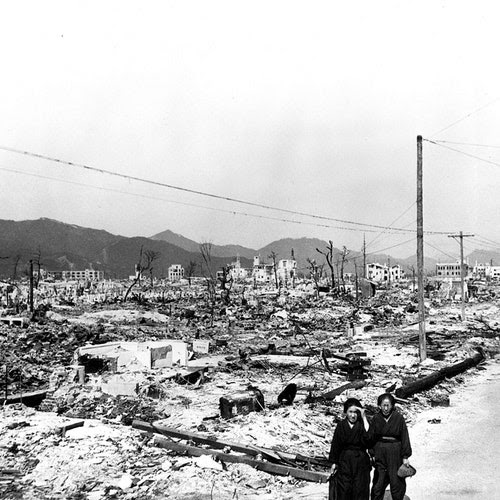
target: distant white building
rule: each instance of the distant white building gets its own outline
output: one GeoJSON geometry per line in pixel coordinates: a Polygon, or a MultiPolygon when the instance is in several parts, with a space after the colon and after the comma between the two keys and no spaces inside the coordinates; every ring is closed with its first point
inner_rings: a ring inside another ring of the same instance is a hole
{"type": "Polygon", "coordinates": [[[476,263],[476,264],[473,268],[473,275],[478,278],[489,279],[500,279],[500,266],[493,266],[489,264],[480,264],[476,263]]]}
{"type": "MultiPolygon", "coordinates": [[[[461,266],[459,261],[454,263],[436,263],[436,275],[441,278],[461,278],[461,266]]],[[[468,266],[465,262],[464,265],[465,277],[468,273],[468,266]]]]}
{"type": "Polygon", "coordinates": [[[293,281],[296,277],[297,271],[297,262],[293,259],[283,259],[278,262],[277,271],[278,280],[283,283],[286,284],[293,281]]]}
{"type": "Polygon", "coordinates": [[[104,280],[104,271],[100,271],[92,269],[87,269],[83,270],[77,270],[55,271],[47,271],[47,277],[57,280],[70,281],[80,280],[91,281],[100,281],[104,280]]]}
{"type": "Polygon", "coordinates": [[[229,267],[229,271],[231,278],[235,281],[245,280],[248,277],[249,273],[248,269],[242,267],[241,264],[239,256],[238,256],[235,262],[231,263],[229,267]]]}
{"type": "Polygon", "coordinates": [[[399,264],[394,265],[390,267],[386,264],[372,263],[367,265],[367,278],[368,280],[380,283],[396,282],[404,278],[404,272],[399,264]]]}
{"type": "Polygon", "coordinates": [[[253,264],[252,275],[254,282],[259,283],[270,283],[274,278],[274,264],[261,263],[260,256],[255,256],[253,264]]]}
{"type": "Polygon", "coordinates": [[[184,276],[184,268],[179,264],[172,264],[168,269],[168,280],[172,282],[177,282],[181,280],[184,276]]]}

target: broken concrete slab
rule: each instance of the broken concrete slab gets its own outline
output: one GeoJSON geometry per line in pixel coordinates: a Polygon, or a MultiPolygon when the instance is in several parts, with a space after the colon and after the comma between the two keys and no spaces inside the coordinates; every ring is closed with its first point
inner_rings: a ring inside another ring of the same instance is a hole
{"type": "MultiPolygon", "coordinates": [[[[95,345],[89,345],[78,348],[75,354],[76,360],[79,364],[88,366],[94,360],[106,360],[108,365],[112,371],[120,372],[126,370],[131,364],[136,363],[147,369],[177,366],[186,366],[188,361],[188,355],[187,344],[181,340],[170,340],[139,342],[110,342],[105,344],[95,345]]],[[[93,371],[87,368],[87,372],[93,371]]]]}

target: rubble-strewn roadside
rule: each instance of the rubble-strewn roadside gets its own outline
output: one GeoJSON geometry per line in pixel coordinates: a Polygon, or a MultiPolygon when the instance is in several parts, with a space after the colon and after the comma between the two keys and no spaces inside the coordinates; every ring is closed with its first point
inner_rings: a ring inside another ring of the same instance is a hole
{"type": "MultiPolygon", "coordinates": [[[[466,323],[459,320],[459,309],[452,305],[429,304],[427,331],[429,358],[421,364],[418,358],[418,330],[411,298],[394,292],[391,296],[377,297],[361,307],[327,297],[317,300],[297,296],[260,298],[246,304],[220,307],[213,317],[204,303],[192,297],[169,304],[151,302],[145,305],[95,305],[84,308],[54,308],[26,328],[0,326],[0,365],[5,365],[8,395],[37,390],[48,391],[39,412],[20,404],[5,405],[0,426],[0,491],[3,498],[65,498],[78,499],[127,498],[132,499],[181,498],[290,498],[308,490],[308,484],[293,477],[272,475],[244,464],[222,463],[207,456],[187,457],[155,446],[153,437],[131,427],[134,419],[256,447],[320,458],[327,455],[335,424],[341,416],[341,404],[348,394],[357,396],[373,411],[377,395],[387,389],[392,391],[416,379],[474,355],[480,347],[487,359],[500,351],[500,311],[496,301],[469,303],[466,323]],[[86,373],[83,385],[79,379],[76,350],[85,345],[104,345],[108,343],[166,341],[185,341],[190,358],[187,365],[146,369],[135,361],[115,372],[108,367],[86,373]],[[220,416],[219,399],[257,390],[264,396],[265,408],[225,419],[220,416]],[[290,383],[296,384],[297,394],[292,405],[278,405],[278,395],[290,383]],[[331,399],[322,395],[349,382],[348,378],[361,378],[362,383],[331,399]],[[210,341],[210,353],[193,352],[192,343],[198,339],[210,341]],[[130,385],[137,389],[130,395],[112,395],[113,391],[126,391],[130,385]],[[65,431],[63,427],[82,420],[84,425],[65,431]],[[362,365],[361,371],[350,377],[350,367],[362,365]]],[[[480,365],[400,402],[399,407],[411,425],[420,410],[447,403],[447,397],[484,367],[480,365]]],[[[312,465],[312,470],[325,471],[320,465],[312,465]]]]}

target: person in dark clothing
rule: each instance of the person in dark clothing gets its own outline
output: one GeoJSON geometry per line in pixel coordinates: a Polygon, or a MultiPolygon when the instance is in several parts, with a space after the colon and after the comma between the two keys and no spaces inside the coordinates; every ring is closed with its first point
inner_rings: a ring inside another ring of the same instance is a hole
{"type": "Polygon", "coordinates": [[[384,393],[378,397],[377,403],[380,411],[374,416],[371,422],[371,430],[374,442],[372,453],[375,459],[375,468],[370,500],[383,500],[386,487],[390,485],[392,500],[403,500],[406,489],[406,483],[404,478],[399,477],[397,473],[399,468],[403,464],[408,465],[408,459],[412,453],[408,430],[404,418],[395,408],[395,399],[390,393],[384,393]]]}
{"type": "Polygon", "coordinates": [[[369,500],[370,474],[370,459],[367,452],[371,437],[369,430],[369,424],[360,401],[354,398],[349,398],[344,404],[345,419],[340,422],[336,427],[330,449],[329,460],[332,464],[331,470],[332,476],[330,480],[329,500],[369,500]]]}

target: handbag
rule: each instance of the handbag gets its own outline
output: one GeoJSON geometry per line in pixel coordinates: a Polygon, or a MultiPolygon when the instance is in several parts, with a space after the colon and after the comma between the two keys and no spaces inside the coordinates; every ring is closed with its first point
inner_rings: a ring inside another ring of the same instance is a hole
{"type": "Polygon", "coordinates": [[[409,465],[402,464],[399,468],[397,472],[397,475],[402,478],[411,477],[415,475],[416,474],[416,470],[412,465],[408,464],[409,465]]]}

